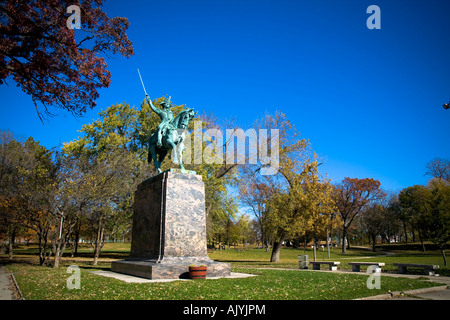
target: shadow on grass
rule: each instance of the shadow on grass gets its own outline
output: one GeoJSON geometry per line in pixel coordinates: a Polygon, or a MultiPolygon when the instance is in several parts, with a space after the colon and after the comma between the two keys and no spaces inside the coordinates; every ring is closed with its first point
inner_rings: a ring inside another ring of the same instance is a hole
{"type": "MultiPolygon", "coordinates": [[[[114,259],[116,260],[123,259],[129,256],[129,253],[105,252],[101,251],[99,258],[110,259],[114,259]]],[[[62,257],[64,258],[71,259],[83,258],[84,259],[93,259],[95,255],[91,252],[85,252],[77,253],[77,254],[73,256],[70,252],[65,252],[62,257]]],[[[24,257],[29,256],[38,257],[38,253],[30,250],[31,251],[24,251],[14,252],[14,259],[20,259],[20,257],[24,257]]],[[[52,260],[52,257],[49,259],[52,260]]]]}
{"type": "Polygon", "coordinates": [[[103,266],[99,265],[95,266],[91,265],[79,265],[80,269],[87,270],[87,271],[92,270],[98,270],[107,271],[111,271],[111,267],[109,266],[103,266]]]}
{"type": "Polygon", "coordinates": [[[29,259],[22,258],[22,259],[15,257],[12,260],[7,257],[0,257],[0,265],[3,266],[14,264],[18,264],[33,265],[37,265],[38,263],[37,264],[38,259],[33,257],[34,258],[27,258],[29,259]]]}

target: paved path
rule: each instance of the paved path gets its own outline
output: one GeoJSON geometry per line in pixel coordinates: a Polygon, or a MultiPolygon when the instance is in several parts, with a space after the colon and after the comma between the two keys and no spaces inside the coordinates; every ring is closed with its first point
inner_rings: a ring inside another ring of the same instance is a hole
{"type": "Polygon", "coordinates": [[[13,292],[11,288],[10,287],[10,273],[6,273],[5,270],[4,266],[0,266],[0,300],[14,300],[13,292]]]}
{"type": "Polygon", "coordinates": [[[450,300],[450,289],[447,288],[446,290],[441,290],[422,292],[407,292],[407,294],[408,295],[391,298],[391,300],[450,300]]]}
{"type": "MultiPolygon", "coordinates": [[[[434,282],[442,283],[443,287],[435,287],[436,290],[433,290],[433,288],[428,288],[406,291],[404,295],[398,295],[389,299],[396,300],[450,300],[450,277],[446,276],[424,276],[434,282]],[[443,289],[446,285],[448,289],[443,289]]],[[[420,277],[420,275],[417,276],[413,275],[406,275],[398,274],[398,276],[410,277],[411,278],[416,277],[420,277]]]]}

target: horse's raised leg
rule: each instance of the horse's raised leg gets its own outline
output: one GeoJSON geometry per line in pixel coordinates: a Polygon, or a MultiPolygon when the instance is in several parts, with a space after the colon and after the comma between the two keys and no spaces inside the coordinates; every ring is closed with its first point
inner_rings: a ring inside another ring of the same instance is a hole
{"type": "Polygon", "coordinates": [[[167,150],[163,149],[158,149],[159,161],[155,160],[155,167],[157,168],[158,172],[159,173],[163,172],[162,171],[160,167],[161,167],[161,163],[162,163],[167,154],[167,150]]]}
{"type": "Polygon", "coordinates": [[[180,169],[184,169],[183,162],[183,156],[182,158],[183,150],[185,149],[183,141],[180,141],[177,146],[176,152],[177,150],[178,154],[178,158],[179,160],[180,169]]]}
{"type": "Polygon", "coordinates": [[[153,160],[156,170],[157,168],[158,173],[161,173],[161,168],[160,170],[161,162],[162,161],[158,161],[158,159],[156,151],[156,146],[153,144],[152,143],[149,147],[149,157],[148,161],[150,164],[151,160],[153,160]],[[151,155],[151,159],[150,157],[151,155]]]}
{"type": "Polygon", "coordinates": [[[173,154],[174,157],[172,161],[175,163],[178,163],[178,157],[177,152],[176,145],[172,140],[168,140],[167,143],[171,148],[174,151],[173,154]]]}

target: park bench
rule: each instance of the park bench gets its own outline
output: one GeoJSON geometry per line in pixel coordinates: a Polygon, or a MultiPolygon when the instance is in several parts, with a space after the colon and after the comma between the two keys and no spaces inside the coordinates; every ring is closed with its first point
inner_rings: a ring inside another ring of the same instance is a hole
{"type": "Polygon", "coordinates": [[[360,272],[360,266],[363,265],[369,266],[372,265],[376,266],[376,269],[374,270],[376,273],[380,273],[381,271],[381,267],[386,265],[384,264],[386,263],[378,262],[349,262],[348,264],[352,266],[352,271],[355,272],[360,272]]]}
{"type": "Polygon", "coordinates": [[[435,274],[434,270],[439,268],[439,265],[435,265],[417,264],[397,263],[393,263],[393,265],[398,267],[398,272],[402,274],[406,274],[407,273],[407,269],[408,267],[415,268],[420,268],[424,269],[426,275],[433,275],[435,274]]]}
{"type": "Polygon", "coordinates": [[[309,263],[313,265],[313,270],[320,270],[320,265],[323,264],[329,265],[329,270],[333,271],[337,270],[337,265],[341,264],[339,263],[341,262],[323,261],[310,261],[309,263]]]}

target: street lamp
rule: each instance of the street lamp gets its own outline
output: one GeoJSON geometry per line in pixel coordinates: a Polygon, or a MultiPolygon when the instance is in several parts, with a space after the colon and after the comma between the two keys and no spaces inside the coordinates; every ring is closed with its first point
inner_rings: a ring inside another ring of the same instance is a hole
{"type": "Polygon", "coordinates": [[[445,109],[449,109],[450,107],[450,100],[449,102],[443,105],[443,106],[445,109]]]}

